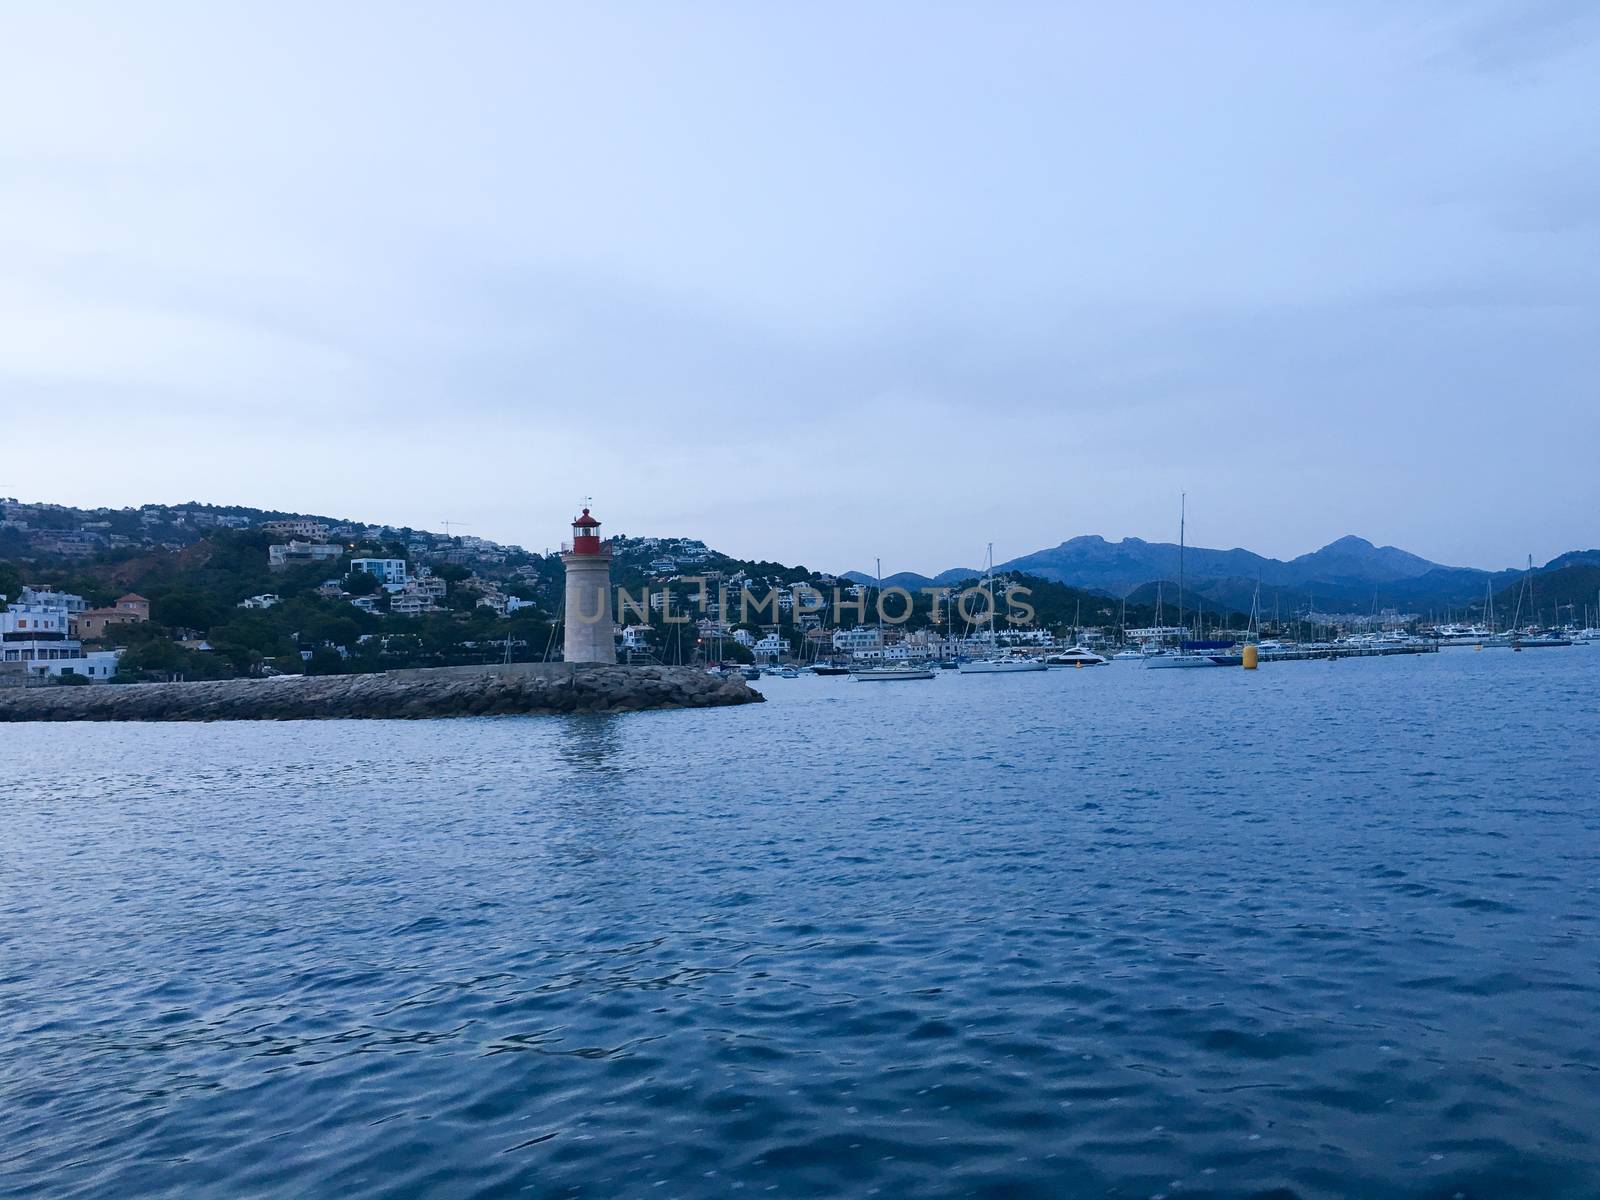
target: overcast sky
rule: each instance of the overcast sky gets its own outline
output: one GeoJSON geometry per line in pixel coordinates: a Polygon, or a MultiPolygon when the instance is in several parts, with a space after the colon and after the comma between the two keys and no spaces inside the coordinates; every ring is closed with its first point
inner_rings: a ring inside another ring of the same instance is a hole
{"type": "Polygon", "coordinates": [[[725,551],[837,569],[931,570],[1032,551],[1081,533],[1175,539],[1179,491],[1189,492],[1192,541],[1290,557],[1350,532],[1452,563],[1497,567],[1600,543],[1600,11],[1595,3],[1097,4],[255,4],[0,4],[0,494],[78,504],[238,503],[437,528],[448,517],[474,533],[539,549],[557,542],[585,494],[612,533],[697,535],[725,551]]]}

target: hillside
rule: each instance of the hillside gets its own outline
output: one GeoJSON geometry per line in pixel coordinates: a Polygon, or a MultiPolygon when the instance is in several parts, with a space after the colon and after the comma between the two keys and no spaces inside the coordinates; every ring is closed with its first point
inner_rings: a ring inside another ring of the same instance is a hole
{"type": "MultiPolygon", "coordinates": [[[[1493,572],[1438,564],[1394,546],[1378,546],[1360,537],[1346,536],[1316,550],[1289,560],[1270,558],[1242,548],[1185,547],[1182,557],[1186,584],[1197,600],[1206,604],[1247,611],[1259,585],[1263,611],[1361,613],[1386,608],[1425,613],[1481,606],[1488,589],[1503,589],[1519,577],[1516,571],[1493,572]]],[[[1143,601],[1151,599],[1157,582],[1178,578],[1179,545],[1130,538],[1115,542],[1089,534],[1001,563],[999,569],[1024,572],[1091,592],[1143,601]]],[[[923,576],[905,573],[887,578],[885,583],[913,587],[934,582],[923,576]]],[[[1552,561],[1552,566],[1600,552],[1576,551],[1552,561]]],[[[971,572],[955,570],[932,577],[941,584],[971,572]]],[[[851,571],[850,578],[869,583],[871,576],[851,571]]]]}
{"type": "Polygon", "coordinates": [[[1495,617],[1503,626],[1515,620],[1520,625],[1532,624],[1559,627],[1572,623],[1587,627],[1600,625],[1600,551],[1568,553],[1556,561],[1567,564],[1553,569],[1536,570],[1528,579],[1521,577],[1495,594],[1495,617]]]}

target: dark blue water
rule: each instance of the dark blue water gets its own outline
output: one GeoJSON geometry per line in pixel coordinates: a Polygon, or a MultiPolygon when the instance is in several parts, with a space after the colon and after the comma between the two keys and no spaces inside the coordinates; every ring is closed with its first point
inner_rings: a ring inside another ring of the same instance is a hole
{"type": "Polygon", "coordinates": [[[604,718],[203,726],[0,727],[0,1193],[9,1196],[983,1196],[1593,1197],[1600,1194],[1600,713],[1600,647],[1191,672],[1112,667],[873,686],[840,679],[770,680],[764,707],[604,718]]]}

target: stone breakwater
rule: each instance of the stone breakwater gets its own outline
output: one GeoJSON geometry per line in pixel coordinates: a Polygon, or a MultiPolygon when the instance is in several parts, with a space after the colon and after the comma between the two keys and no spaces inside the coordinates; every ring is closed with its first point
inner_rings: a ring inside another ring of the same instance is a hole
{"type": "Polygon", "coordinates": [[[0,692],[0,722],[57,721],[191,721],[345,719],[420,719],[469,716],[617,712],[734,705],[764,700],[741,679],[718,679],[696,668],[547,664],[513,664],[495,668],[441,668],[339,676],[303,676],[203,682],[28,688],[0,692]]]}

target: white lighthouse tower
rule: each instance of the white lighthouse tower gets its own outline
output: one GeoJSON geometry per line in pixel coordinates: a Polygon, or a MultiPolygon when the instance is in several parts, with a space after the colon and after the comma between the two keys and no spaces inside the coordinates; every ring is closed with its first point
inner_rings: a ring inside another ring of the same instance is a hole
{"type": "Polygon", "coordinates": [[[573,538],[561,556],[565,567],[564,660],[570,663],[616,663],[610,577],[611,553],[599,537],[600,524],[586,506],[572,524],[573,538]]]}

